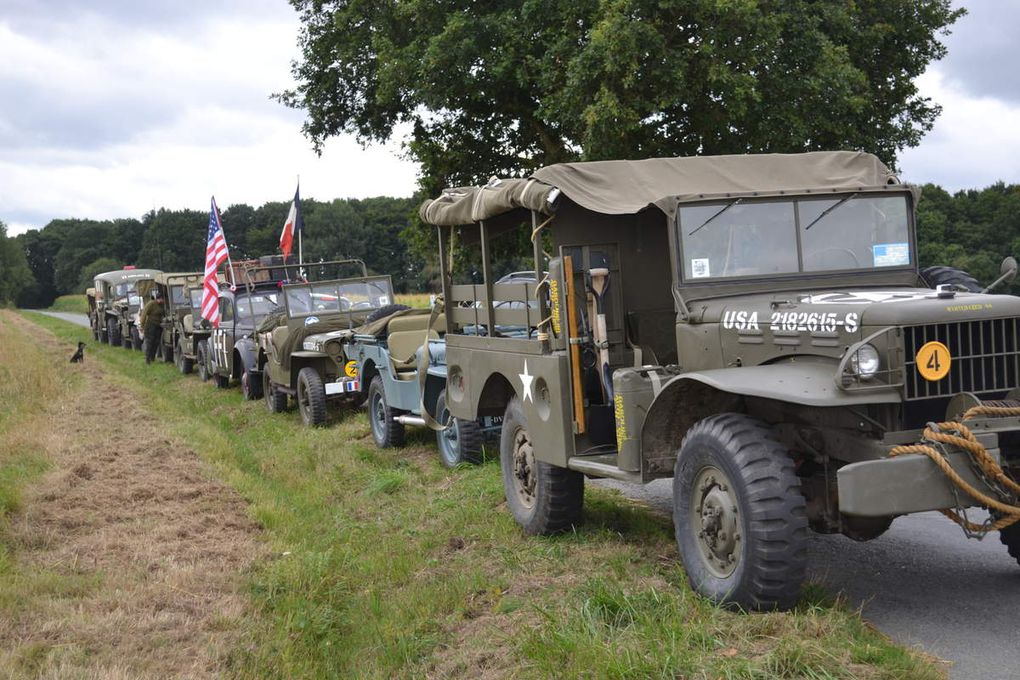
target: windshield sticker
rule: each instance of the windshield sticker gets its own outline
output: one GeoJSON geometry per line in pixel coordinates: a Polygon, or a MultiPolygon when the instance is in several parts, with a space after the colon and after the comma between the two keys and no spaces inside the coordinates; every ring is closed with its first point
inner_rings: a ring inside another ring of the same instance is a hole
{"type": "Polygon", "coordinates": [[[909,256],[909,247],[908,243],[888,243],[886,244],[876,244],[872,246],[873,256],[873,264],[875,267],[908,265],[910,263],[909,256]]]}
{"type": "Polygon", "coordinates": [[[710,277],[710,262],[709,258],[691,258],[691,274],[692,278],[705,278],[710,277]]]}

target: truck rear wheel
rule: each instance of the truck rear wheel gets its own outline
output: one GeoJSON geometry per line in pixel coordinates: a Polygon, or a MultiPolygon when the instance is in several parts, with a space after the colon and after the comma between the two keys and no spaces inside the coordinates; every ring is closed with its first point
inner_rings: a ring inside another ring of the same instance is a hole
{"type": "Polygon", "coordinates": [[[776,439],[770,427],[746,415],[730,413],[709,417],[695,424],[685,436],[676,461],[673,489],[675,533],[679,551],[692,589],[715,602],[755,610],[788,609],[797,603],[806,568],[807,523],[804,498],[788,452],[776,439]]]}
{"type": "Polygon", "coordinates": [[[299,409],[303,422],[308,426],[322,426],[326,421],[326,405],[325,392],[322,379],[316,370],[310,366],[301,369],[298,375],[297,398],[299,409]]]}
{"type": "Polygon", "coordinates": [[[393,420],[397,413],[387,404],[381,375],[376,375],[371,382],[368,397],[368,412],[373,438],[377,446],[381,448],[392,448],[404,446],[405,430],[404,425],[393,420]]]}
{"type": "Polygon", "coordinates": [[[548,535],[569,529],[581,523],[583,504],[584,480],[580,473],[543,462],[535,459],[533,442],[521,401],[515,396],[508,404],[503,421],[500,444],[500,464],[505,493],[511,513],[526,533],[533,535],[548,535]]]}
{"type": "Polygon", "coordinates": [[[436,421],[441,424],[446,425],[445,429],[436,433],[438,446],[442,464],[449,468],[453,468],[462,463],[468,463],[477,464],[481,459],[483,439],[483,433],[477,421],[470,421],[451,417],[445,403],[445,390],[440,393],[436,403],[436,421]]]}
{"type": "Polygon", "coordinates": [[[209,362],[207,341],[202,340],[198,346],[196,363],[197,363],[199,379],[203,382],[209,381],[210,375],[209,362]]]}
{"type": "Polygon", "coordinates": [[[121,333],[119,325],[114,318],[109,318],[107,321],[107,335],[108,341],[111,346],[115,346],[121,344],[121,333]]]}
{"type": "MultiPolygon", "coordinates": [[[[271,380],[267,366],[263,373],[263,392],[266,406],[268,411],[272,413],[280,413],[286,410],[287,404],[287,394],[275,390],[271,380]]],[[[221,376],[217,375],[217,379],[221,376]]],[[[217,387],[219,385],[217,380],[217,387]]]]}
{"type": "Polygon", "coordinates": [[[1020,565],[1020,521],[1005,528],[1000,531],[1000,540],[1007,548],[1009,555],[1015,559],[1020,565]]]}

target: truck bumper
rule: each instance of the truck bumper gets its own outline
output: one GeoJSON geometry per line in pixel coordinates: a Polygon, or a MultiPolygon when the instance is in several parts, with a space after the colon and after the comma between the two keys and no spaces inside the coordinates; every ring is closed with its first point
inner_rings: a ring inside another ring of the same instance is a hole
{"type": "MultiPolygon", "coordinates": [[[[892,458],[886,458],[849,464],[839,469],[837,473],[840,512],[847,515],[866,517],[885,517],[934,510],[974,506],[975,502],[968,494],[956,488],[936,464],[925,455],[905,455],[892,458]]],[[[973,470],[968,453],[953,450],[946,458],[959,475],[975,488],[994,496],[995,494],[973,470]]],[[[996,433],[981,433],[976,436],[996,462],[1001,462],[996,433]]]]}

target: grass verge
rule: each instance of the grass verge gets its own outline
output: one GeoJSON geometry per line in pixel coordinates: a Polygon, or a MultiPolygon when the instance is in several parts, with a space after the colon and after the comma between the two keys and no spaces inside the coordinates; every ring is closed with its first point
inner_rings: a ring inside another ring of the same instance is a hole
{"type": "MultiPolygon", "coordinates": [[[[611,492],[588,486],[585,526],[573,534],[552,538],[525,537],[506,511],[496,462],[449,471],[440,466],[432,435],[420,430],[411,433],[407,449],[376,450],[363,413],[335,414],[328,429],[304,429],[296,413],[270,417],[260,403],[243,402],[237,390],[218,391],[163,364],[144,367],[139,353],[98,345],[92,352],[141,393],[168,432],[187,441],[250,502],[252,515],[263,525],[274,558],[261,563],[250,577],[253,614],[246,625],[244,643],[232,654],[227,672],[236,677],[390,677],[823,678],[941,678],[942,669],[866,627],[857,614],[810,587],[800,606],[792,613],[743,615],[716,609],[691,592],[678,565],[669,521],[611,492]]],[[[27,316],[71,342],[86,338],[88,331],[30,312],[27,316]]]]}
{"type": "Polygon", "coordinates": [[[88,314],[88,303],[84,294],[73,294],[60,296],[54,300],[53,304],[47,311],[71,312],[74,313],[88,314]]]}

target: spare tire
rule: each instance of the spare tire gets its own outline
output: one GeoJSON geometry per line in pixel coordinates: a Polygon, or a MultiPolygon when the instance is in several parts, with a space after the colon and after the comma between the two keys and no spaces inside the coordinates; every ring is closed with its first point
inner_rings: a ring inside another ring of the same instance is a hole
{"type": "Polygon", "coordinates": [[[933,266],[921,269],[921,276],[928,286],[934,289],[940,285],[951,284],[959,288],[972,292],[980,292],[984,289],[977,281],[977,280],[964,271],[955,268],[942,266],[933,266]]]}
{"type": "Polygon", "coordinates": [[[411,308],[409,306],[401,304],[391,304],[373,311],[366,319],[366,324],[388,316],[399,311],[403,311],[411,308]]]}

